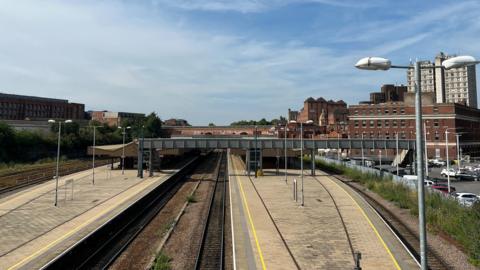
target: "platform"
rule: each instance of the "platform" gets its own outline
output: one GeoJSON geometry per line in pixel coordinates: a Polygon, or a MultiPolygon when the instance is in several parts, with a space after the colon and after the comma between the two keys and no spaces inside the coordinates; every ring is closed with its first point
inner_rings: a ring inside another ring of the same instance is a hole
{"type": "Polygon", "coordinates": [[[305,205],[301,206],[300,183],[299,170],[288,170],[288,180],[286,184],[283,172],[277,176],[274,170],[265,170],[265,176],[250,179],[245,174],[242,161],[237,156],[230,156],[230,186],[235,259],[236,269],[354,269],[354,252],[362,252],[361,265],[363,269],[418,269],[418,265],[393,234],[360,196],[343,183],[324,174],[317,170],[318,176],[312,177],[309,170],[304,171],[304,183],[305,205]],[[293,201],[293,178],[298,179],[298,202],[293,201]]]}
{"type": "Polygon", "coordinates": [[[123,176],[120,171],[111,171],[107,165],[95,170],[95,182],[93,186],[91,170],[81,172],[59,178],[58,206],[54,206],[55,190],[55,180],[49,181],[39,185],[33,186],[19,192],[0,199],[0,269],[37,269],[49,261],[109,219],[124,209],[131,203],[162,183],[174,171],[166,171],[162,173],[157,173],[154,177],[141,179],[136,177],[136,171],[127,170],[123,176]]]}

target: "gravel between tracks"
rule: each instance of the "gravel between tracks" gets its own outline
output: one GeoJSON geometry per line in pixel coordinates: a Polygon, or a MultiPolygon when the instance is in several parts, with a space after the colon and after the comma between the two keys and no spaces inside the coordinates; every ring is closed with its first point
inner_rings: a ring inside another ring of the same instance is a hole
{"type": "Polygon", "coordinates": [[[196,200],[196,203],[189,203],[184,213],[177,224],[172,234],[163,249],[164,254],[172,258],[171,265],[173,269],[194,269],[196,256],[201,243],[201,234],[205,225],[210,199],[215,183],[213,179],[206,180],[203,180],[194,195],[196,200]]]}
{"type": "MultiPolygon", "coordinates": [[[[468,263],[468,255],[466,254],[456,246],[447,240],[438,235],[429,232],[427,236],[427,240],[430,247],[434,249],[449,265],[453,267],[452,269],[471,270],[479,269],[468,263]]],[[[410,214],[409,210],[400,208],[393,203],[386,200],[377,194],[369,190],[362,185],[351,181],[343,176],[336,176],[365,191],[381,205],[393,213],[398,219],[403,221],[406,226],[418,235],[418,218],[410,214]]]]}
{"type": "Polygon", "coordinates": [[[192,179],[185,182],[160,212],[143,230],[117,259],[109,269],[116,269],[120,270],[129,269],[133,270],[138,269],[148,269],[152,257],[155,257],[156,249],[161,242],[164,235],[172,225],[176,217],[181,210],[185,202],[185,198],[192,192],[198,180],[196,179],[192,179]]]}

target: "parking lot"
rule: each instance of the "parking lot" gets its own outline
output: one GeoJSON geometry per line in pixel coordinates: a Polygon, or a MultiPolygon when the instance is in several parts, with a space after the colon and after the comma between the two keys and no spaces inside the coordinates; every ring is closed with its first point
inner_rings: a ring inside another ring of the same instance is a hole
{"type": "MultiPolygon", "coordinates": [[[[474,193],[478,195],[480,195],[480,181],[459,181],[455,179],[457,178],[451,177],[450,176],[451,185],[455,187],[457,192],[465,192],[474,193]]],[[[432,178],[438,180],[442,180],[438,182],[444,183],[447,183],[447,178],[440,175],[440,173],[443,168],[436,167],[434,168],[429,168],[429,178],[432,178]]]]}

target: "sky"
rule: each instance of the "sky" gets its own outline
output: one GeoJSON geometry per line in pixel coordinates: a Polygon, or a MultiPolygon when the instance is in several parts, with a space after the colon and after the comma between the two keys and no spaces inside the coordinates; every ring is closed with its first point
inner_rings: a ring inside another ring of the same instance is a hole
{"type": "Polygon", "coordinates": [[[369,92],[378,91],[383,83],[406,84],[406,74],[404,70],[374,71],[355,70],[354,65],[361,57],[372,56],[386,57],[398,65],[408,64],[412,60],[433,60],[436,54],[441,51],[451,54],[480,56],[480,1],[436,0],[190,0],[0,0],[0,92],[67,99],[73,102],[86,104],[86,110],[101,110],[157,113],[162,119],[183,118],[195,125],[205,125],[211,122],[220,125],[243,119],[277,118],[286,115],[288,108],[300,109],[308,96],[337,100],[341,99],[352,105],[369,98],[369,92]]]}

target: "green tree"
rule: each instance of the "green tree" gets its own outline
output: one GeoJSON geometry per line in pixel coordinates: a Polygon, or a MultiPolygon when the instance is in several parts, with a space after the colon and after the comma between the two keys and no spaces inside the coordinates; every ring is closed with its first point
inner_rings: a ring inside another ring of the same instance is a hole
{"type": "Polygon", "coordinates": [[[162,135],[162,122],[155,112],[152,112],[146,117],[144,126],[145,128],[145,137],[161,137],[162,135]]]}
{"type": "Polygon", "coordinates": [[[213,123],[209,123],[208,126],[210,127],[214,127],[217,126],[213,123]]]}
{"type": "Polygon", "coordinates": [[[0,162],[4,162],[8,161],[10,156],[14,155],[15,139],[15,131],[7,124],[3,122],[0,122],[0,162]]]}

